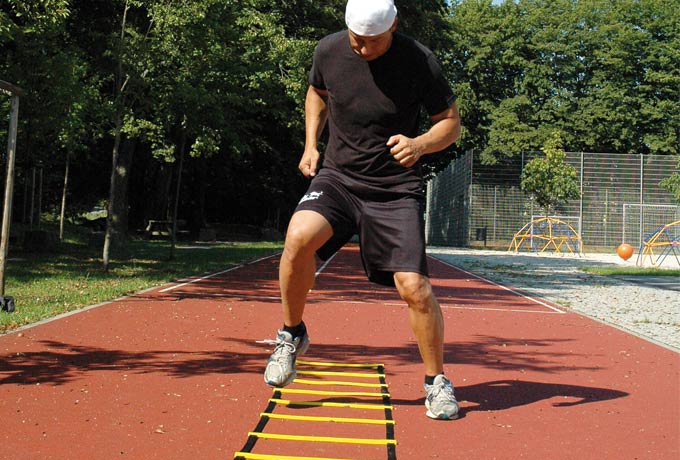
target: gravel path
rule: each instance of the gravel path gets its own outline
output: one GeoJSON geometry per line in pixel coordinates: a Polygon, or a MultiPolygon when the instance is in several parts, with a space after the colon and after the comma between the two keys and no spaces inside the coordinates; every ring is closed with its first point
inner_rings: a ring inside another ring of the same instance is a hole
{"type": "MultiPolygon", "coordinates": [[[[680,277],[641,277],[619,278],[598,276],[583,272],[578,268],[589,266],[613,266],[617,265],[634,266],[634,258],[626,262],[615,255],[603,254],[589,254],[583,257],[572,255],[554,255],[454,248],[428,248],[428,253],[446,262],[494,281],[551,301],[559,305],[619,328],[676,351],[680,351],[680,277]]],[[[663,268],[678,268],[675,260],[668,259],[663,268]]]]}

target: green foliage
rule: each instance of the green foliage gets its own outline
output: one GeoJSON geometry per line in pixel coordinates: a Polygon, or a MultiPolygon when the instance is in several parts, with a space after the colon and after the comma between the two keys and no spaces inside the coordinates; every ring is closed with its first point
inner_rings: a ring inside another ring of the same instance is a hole
{"type": "Polygon", "coordinates": [[[0,7],[0,55],[0,77],[24,88],[24,94],[21,98],[19,116],[19,131],[17,141],[17,163],[15,203],[26,203],[26,197],[20,193],[33,166],[41,167],[45,173],[44,177],[54,185],[48,188],[51,200],[57,201],[61,196],[62,173],[67,154],[81,158],[85,156],[89,147],[102,136],[101,121],[104,110],[99,101],[100,78],[91,71],[84,52],[77,44],[67,38],[68,20],[72,12],[69,1],[59,0],[39,1],[4,1],[0,7]]]}
{"type": "Polygon", "coordinates": [[[26,34],[41,33],[52,27],[57,26],[70,15],[69,4],[69,0],[6,0],[6,4],[0,10],[0,38],[11,38],[16,34],[26,34]]]}
{"type": "Polygon", "coordinates": [[[680,204],[680,156],[678,156],[678,160],[676,168],[672,175],[666,178],[660,182],[660,186],[666,189],[672,193],[676,201],[680,204]]]}
{"type": "Polygon", "coordinates": [[[540,148],[554,130],[562,131],[566,148],[572,151],[599,151],[629,153],[678,154],[680,131],[680,30],[677,26],[678,0],[621,0],[614,2],[603,0],[507,1],[495,6],[490,1],[464,0],[454,5],[451,17],[452,40],[449,44],[454,72],[453,76],[464,123],[463,148],[481,150],[486,163],[494,163],[497,158],[540,148]]]}
{"type": "Polygon", "coordinates": [[[220,136],[218,132],[206,128],[198,134],[191,148],[190,153],[192,157],[211,157],[219,152],[220,136]]]}
{"type": "MultiPolygon", "coordinates": [[[[86,209],[108,196],[112,148],[118,117],[121,113],[124,152],[135,155],[130,167],[131,226],[139,227],[156,212],[166,217],[180,152],[186,160],[179,217],[201,221],[261,222],[280,214],[282,225],[308,183],[299,176],[296,167],[304,142],[304,99],[314,46],[322,36],[344,28],[344,0],[313,2],[306,0],[190,0],[179,2],[163,0],[7,0],[0,2],[0,77],[24,88],[19,119],[17,207],[27,199],[20,191],[31,165],[42,165],[45,171],[43,206],[49,210],[58,206],[65,158],[71,156],[72,191],[67,202],[71,209],[86,209]]],[[[488,0],[398,0],[399,29],[430,47],[440,59],[457,95],[463,122],[461,143],[426,160],[428,174],[443,168],[458,153],[473,148],[488,161],[543,147],[555,131],[561,131],[565,149],[573,151],[612,151],[630,153],[679,154],[680,122],[680,31],[676,20],[680,0],[518,0],[499,3],[488,0]]],[[[7,99],[2,97],[0,109],[7,113],[7,99]]]]}
{"type": "Polygon", "coordinates": [[[522,172],[521,181],[521,188],[532,196],[540,207],[544,209],[546,215],[552,214],[558,204],[570,199],[580,198],[579,182],[575,168],[565,163],[566,154],[562,148],[562,140],[559,132],[555,132],[545,144],[543,151],[546,157],[533,159],[527,163],[522,172]]]}

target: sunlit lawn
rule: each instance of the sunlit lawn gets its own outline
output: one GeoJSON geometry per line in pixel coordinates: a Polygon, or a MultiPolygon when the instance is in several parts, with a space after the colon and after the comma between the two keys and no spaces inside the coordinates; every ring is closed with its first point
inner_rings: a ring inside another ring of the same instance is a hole
{"type": "Polygon", "coordinates": [[[669,269],[650,267],[584,267],[580,269],[586,272],[604,276],[657,276],[680,277],[680,269],[669,269]]]}
{"type": "Polygon", "coordinates": [[[48,254],[10,253],[6,271],[5,295],[15,297],[15,309],[14,313],[0,312],[0,333],[63,313],[106,301],[190,276],[216,272],[243,262],[279,252],[283,244],[265,242],[200,244],[178,243],[171,261],[169,241],[132,240],[122,248],[112,260],[107,274],[102,270],[101,251],[90,248],[84,243],[76,241],[60,243],[56,252],[48,254]]]}

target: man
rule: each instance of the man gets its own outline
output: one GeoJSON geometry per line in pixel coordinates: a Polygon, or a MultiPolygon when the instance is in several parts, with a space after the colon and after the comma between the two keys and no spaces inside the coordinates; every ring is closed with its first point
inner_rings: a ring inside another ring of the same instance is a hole
{"type": "Polygon", "coordinates": [[[301,200],[289,224],[279,274],[285,326],[278,332],[274,350],[267,364],[264,377],[266,383],[278,387],[288,385],[296,377],[295,358],[305,353],[309,345],[309,337],[302,319],[308,292],[313,286],[316,267],[315,254],[325,261],[355,234],[359,234],[362,260],[369,280],[380,284],[395,286],[402,299],[408,303],[410,320],[424,364],[427,416],[437,419],[455,419],[459,414],[451,382],[443,374],[443,317],[429,281],[425,254],[423,182],[420,161],[422,156],[440,151],[456,141],[460,134],[460,121],[454,97],[433,54],[415,40],[397,33],[397,11],[392,0],[348,0],[345,20],[349,29],[324,37],[316,48],[306,96],[306,143],[298,169],[312,180],[308,192],[301,200]],[[420,107],[428,111],[433,125],[425,133],[418,135],[420,107]],[[317,143],[326,123],[330,129],[322,168],[317,143]]]}

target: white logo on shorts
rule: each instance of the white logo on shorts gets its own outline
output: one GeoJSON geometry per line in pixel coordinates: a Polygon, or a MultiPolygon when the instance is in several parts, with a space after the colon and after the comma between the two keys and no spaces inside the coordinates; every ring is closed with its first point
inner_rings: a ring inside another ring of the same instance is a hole
{"type": "Polygon", "coordinates": [[[302,197],[298,204],[300,204],[306,201],[314,200],[318,200],[323,194],[323,192],[310,192],[302,197]]]}

